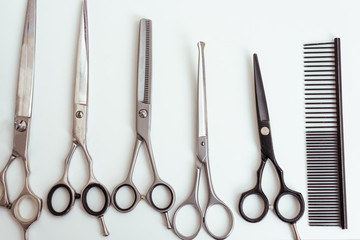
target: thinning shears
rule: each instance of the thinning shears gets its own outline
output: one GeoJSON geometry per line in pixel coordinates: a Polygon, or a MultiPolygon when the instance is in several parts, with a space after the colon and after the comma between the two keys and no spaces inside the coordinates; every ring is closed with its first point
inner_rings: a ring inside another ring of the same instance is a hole
{"type": "Polygon", "coordinates": [[[0,173],[0,206],[8,208],[11,212],[16,221],[20,224],[24,231],[24,239],[28,239],[27,230],[31,224],[39,218],[42,207],[42,200],[33,193],[29,185],[29,177],[30,173],[28,161],[28,151],[30,123],[31,122],[34,81],[35,52],[36,40],[36,0],[28,0],[21,51],[16,102],[13,147],[11,155],[8,161],[3,169],[0,173]],[[24,186],[18,197],[12,202],[10,201],[6,179],[6,172],[13,161],[18,158],[23,161],[25,173],[24,186]],[[26,199],[31,201],[34,208],[32,216],[24,217],[20,211],[20,205],[26,199]]]}
{"type": "Polygon", "coordinates": [[[50,212],[56,216],[62,216],[68,213],[74,204],[76,199],[81,199],[83,207],[88,214],[97,217],[100,221],[104,237],[110,234],[109,233],[104,222],[104,214],[107,210],[110,204],[110,196],[108,191],[105,186],[99,183],[96,179],[93,172],[93,164],[87,148],[86,142],[88,95],[89,67],[88,32],[87,7],[87,1],[84,0],[82,9],[81,22],[78,43],[77,66],[75,84],[73,121],[72,144],[70,151],[65,160],[65,166],[63,175],[59,181],[51,188],[47,198],[47,205],[50,212]],[[70,162],[75,151],[79,146],[85,154],[87,162],[89,177],[87,183],[79,194],[71,185],[68,178],[68,173],[70,162]],[[52,200],[55,192],[61,188],[65,189],[69,195],[69,202],[67,206],[63,211],[59,211],[54,208],[52,200]],[[90,208],[87,197],[89,192],[92,188],[96,188],[100,190],[104,198],[104,206],[98,211],[90,208]]]}
{"type": "Polygon", "coordinates": [[[190,240],[195,238],[198,234],[202,226],[204,226],[209,235],[215,239],[224,239],[228,237],[232,231],[233,227],[233,214],[229,207],[217,197],[214,190],[210,173],[208,146],[207,108],[206,101],[205,69],[204,51],[205,43],[200,41],[197,45],[199,50],[198,61],[198,85],[197,89],[198,93],[197,104],[197,127],[198,131],[197,138],[197,152],[196,171],[196,175],[193,189],[188,199],[183,202],[174,213],[173,220],[173,228],[176,235],[182,239],[190,240]],[[189,236],[181,234],[177,225],[176,219],[178,212],[186,206],[191,206],[196,210],[200,217],[200,221],[197,228],[193,234],[189,236]],[[224,234],[220,236],[210,230],[207,221],[207,215],[209,208],[215,205],[217,205],[223,208],[227,213],[229,221],[229,225],[224,234]],[[207,193],[208,191],[208,200],[206,208],[203,214],[200,207],[198,197],[200,177],[201,177],[201,172],[204,167],[208,185],[207,193]]]}
{"type": "Polygon", "coordinates": [[[262,189],[262,177],[264,168],[268,160],[270,160],[275,168],[280,184],[280,189],[275,199],[274,206],[274,210],[279,219],[287,223],[291,224],[297,239],[300,239],[296,229],[295,223],[303,216],[305,206],[302,194],[287,187],[284,181],[284,176],[283,171],[278,164],[275,158],[270,127],[270,122],[266,100],[261,74],[257,55],[255,53],[253,56],[255,91],[257,116],[258,129],[261,148],[261,163],[259,168],[257,171],[257,182],[254,188],[242,194],[240,198],[239,207],[240,214],[246,221],[254,223],[262,220],[266,215],[269,209],[269,201],[262,189]],[[264,208],[260,216],[254,218],[247,215],[244,210],[244,203],[246,198],[251,195],[255,195],[261,198],[264,204],[264,208]],[[279,205],[280,199],[287,195],[292,196],[299,204],[299,209],[293,218],[287,218],[280,212],[279,205]]]}
{"type": "Polygon", "coordinates": [[[140,201],[146,199],[150,206],[159,212],[164,214],[167,226],[167,228],[171,229],[171,225],[169,219],[168,212],[172,207],[175,201],[175,193],[172,187],[161,179],[158,174],[155,163],[150,139],[151,119],[151,88],[152,76],[151,72],[152,60],[152,22],[148,19],[140,19],[140,26],[139,37],[138,60],[137,90],[136,119],[136,140],[130,167],[129,171],[125,180],[115,188],[112,194],[112,202],[116,210],[124,213],[132,211],[140,201]],[[141,195],[133,182],[133,173],[139,150],[144,142],[149,157],[154,179],[146,195],[141,195]],[[154,190],[159,187],[164,188],[168,193],[170,198],[166,203],[161,205],[153,200],[153,196],[154,190]],[[117,201],[120,196],[119,189],[129,189],[132,193],[133,201],[129,204],[125,206],[117,201]]]}

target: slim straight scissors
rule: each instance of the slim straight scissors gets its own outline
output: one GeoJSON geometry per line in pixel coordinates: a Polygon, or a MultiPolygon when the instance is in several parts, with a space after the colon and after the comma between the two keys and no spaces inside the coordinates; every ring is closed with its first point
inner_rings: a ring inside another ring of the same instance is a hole
{"type": "Polygon", "coordinates": [[[261,163],[259,168],[257,171],[257,182],[254,188],[242,194],[240,198],[239,209],[241,216],[246,220],[253,223],[261,221],[266,215],[269,209],[269,202],[262,189],[262,176],[264,168],[268,159],[272,162],[276,170],[280,184],[280,189],[275,199],[274,206],[274,210],[277,216],[283,221],[290,224],[293,228],[297,240],[300,238],[297,232],[295,223],[303,216],[305,206],[302,193],[294,191],[287,187],[284,181],[284,176],[283,171],[278,164],[275,158],[271,136],[270,123],[266,100],[261,74],[258,59],[255,53],[253,57],[256,104],[258,128],[261,148],[261,163]],[[264,209],[260,216],[254,218],[247,216],[244,210],[244,200],[251,195],[256,195],[260,197],[264,203],[264,209]],[[300,209],[293,218],[288,218],[283,215],[279,209],[279,200],[286,195],[291,195],[298,201],[300,209]]]}
{"type": "Polygon", "coordinates": [[[152,49],[152,22],[148,19],[140,19],[140,25],[138,59],[137,93],[136,122],[136,130],[137,136],[132,159],[129,171],[125,180],[115,188],[112,194],[112,202],[116,210],[124,213],[132,211],[141,200],[146,199],[150,206],[159,212],[164,214],[168,230],[172,228],[169,219],[168,212],[174,204],[175,200],[175,193],[172,187],[161,179],[158,174],[155,163],[150,139],[151,119],[151,83],[152,77],[151,73],[152,49]],[[144,143],[149,157],[154,179],[146,195],[141,195],[133,182],[133,173],[139,150],[142,143],[144,143]],[[153,192],[158,187],[163,187],[168,191],[170,198],[168,203],[165,207],[153,201],[153,192]],[[128,206],[120,206],[117,200],[118,191],[122,188],[130,188],[133,194],[133,202],[128,206]]]}
{"type": "Polygon", "coordinates": [[[36,32],[36,0],[28,0],[27,7],[20,61],[17,91],[15,117],[13,147],[11,156],[3,169],[0,173],[0,206],[10,209],[13,216],[23,229],[24,231],[24,239],[28,239],[27,230],[31,224],[39,218],[42,207],[42,200],[33,193],[29,186],[29,177],[30,173],[28,161],[28,147],[30,123],[32,112],[33,89],[35,58],[36,32]],[[19,196],[11,203],[9,198],[7,182],[6,181],[6,172],[13,161],[18,158],[23,161],[25,173],[24,186],[19,196]],[[34,207],[33,215],[29,217],[24,217],[21,213],[19,208],[20,204],[26,199],[31,200],[34,207]]]}
{"type": "Polygon", "coordinates": [[[88,36],[87,11],[87,1],[84,0],[83,4],[81,20],[81,24],[78,43],[77,67],[75,85],[74,103],[73,124],[73,134],[72,145],[69,153],[65,160],[65,166],[63,175],[59,181],[51,188],[47,198],[47,205],[50,212],[56,216],[62,216],[68,213],[74,204],[75,200],[81,198],[83,207],[88,214],[99,218],[104,236],[110,235],[105,225],[104,219],[104,215],[110,204],[110,196],[108,190],[103,185],[98,182],[94,176],[92,160],[87,148],[86,141],[87,118],[88,96],[88,80],[89,76],[88,69],[89,65],[88,36]],[[71,185],[68,178],[68,172],[71,159],[77,147],[81,148],[85,154],[88,166],[89,179],[79,195],[71,185]],[[104,199],[104,204],[101,210],[97,211],[91,209],[87,201],[88,192],[93,188],[97,188],[102,192],[104,199]],[[52,199],[56,191],[61,188],[64,188],[69,195],[69,202],[64,211],[57,211],[53,206],[52,199]]]}
{"type": "Polygon", "coordinates": [[[173,217],[173,228],[176,235],[182,239],[190,240],[195,238],[198,234],[203,224],[209,235],[215,239],[224,239],[228,237],[232,231],[233,227],[233,215],[229,207],[224,202],[219,199],[215,193],[212,183],[210,172],[208,148],[208,139],[207,116],[206,97],[205,74],[204,48],[206,43],[200,41],[198,44],[199,53],[198,64],[198,98],[197,107],[198,117],[197,122],[198,126],[197,149],[196,176],[193,189],[189,197],[177,209],[173,217]],[[181,233],[177,227],[176,220],[177,215],[182,208],[187,205],[192,206],[198,213],[200,217],[200,221],[196,230],[191,236],[186,236],[181,233]],[[219,236],[210,230],[206,218],[209,208],[214,205],[218,205],[224,208],[229,218],[229,225],[227,230],[224,235],[219,236]],[[207,191],[208,193],[208,202],[204,213],[202,213],[198,200],[199,184],[202,168],[205,168],[205,172],[207,177],[208,187],[207,191]]]}

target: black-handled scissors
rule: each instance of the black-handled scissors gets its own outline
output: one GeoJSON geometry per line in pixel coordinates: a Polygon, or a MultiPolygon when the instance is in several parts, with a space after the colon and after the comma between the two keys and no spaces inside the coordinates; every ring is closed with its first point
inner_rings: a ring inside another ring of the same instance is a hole
{"type": "Polygon", "coordinates": [[[257,55],[254,53],[253,58],[256,104],[258,127],[261,149],[261,163],[259,168],[257,171],[257,182],[254,188],[242,194],[240,198],[239,207],[241,216],[246,220],[253,223],[261,221],[266,215],[269,209],[269,201],[262,189],[262,177],[264,168],[268,160],[272,162],[276,170],[280,184],[280,189],[275,199],[274,206],[274,210],[277,216],[284,222],[292,224],[292,225],[296,231],[294,224],[303,216],[305,206],[302,194],[287,187],[284,181],[284,176],[283,171],[278,164],[275,158],[271,136],[270,123],[266,100],[262,79],[259,65],[257,55]],[[261,215],[254,218],[247,216],[243,209],[244,205],[244,200],[251,195],[257,195],[264,201],[264,209],[261,215]],[[286,195],[291,195],[298,201],[300,209],[293,218],[286,218],[281,212],[279,208],[279,200],[286,195]]]}
{"type": "Polygon", "coordinates": [[[83,207],[88,214],[99,218],[102,228],[104,236],[110,235],[105,225],[103,216],[110,204],[110,196],[108,191],[103,185],[98,182],[94,176],[91,156],[89,154],[86,143],[87,116],[88,98],[89,63],[87,11],[87,1],[84,0],[83,4],[78,44],[77,68],[76,72],[74,101],[73,124],[73,133],[72,146],[68,155],[65,160],[65,167],[63,175],[59,181],[53,186],[49,192],[47,199],[47,205],[50,212],[56,216],[62,216],[68,213],[74,204],[76,199],[81,199],[83,207]],[[69,182],[68,175],[69,165],[73,155],[78,146],[84,151],[88,166],[89,177],[87,183],[79,195],[69,182]],[[89,206],[87,198],[89,191],[93,188],[97,188],[102,192],[104,199],[104,206],[99,210],[94,210],[89,206]],[[69,202],[67,206],[63,211],[59,211],[54,208],[52,200],[55,192],[61,188],[65,189],[69,195],[69,202]]]}
{"type": "Polygon", "coordinates": [[[150,206],[159,212],[164,214],[167,225],[167,228],[171,228],[168,212],[174,204],[175,200],[175,193],[172,187],[161,179],[158,174],[155,163],[150,139],[151,121],[151,85],[152,77],[151,73],[152,53],[152,22],[148,19],[141,19],[140,23],[139,40],[138,59],[137,94],[136,111],[136,128],[137,136],[130,168],[127,176],[125,180],[115,188],[112,194],[112,203],[117,210],[124,213],[132,211],[141,200],[146,199],[150,206]],[[135,165],[139,150],[144,142],[149,158],[154,179],[146,195],[141,195],[140,193],[134,184],[132,178],[135,165]],[[169,195],[169,200],[165,205],[161,205],[153,200],[153,196],[154,190],[159,187],[165,188],[169,195]],[[117,201],[117,197],[122,194],[118,190],[129,188],[133,195],[133,202],[129,205],[125,206],[117,201]]]}

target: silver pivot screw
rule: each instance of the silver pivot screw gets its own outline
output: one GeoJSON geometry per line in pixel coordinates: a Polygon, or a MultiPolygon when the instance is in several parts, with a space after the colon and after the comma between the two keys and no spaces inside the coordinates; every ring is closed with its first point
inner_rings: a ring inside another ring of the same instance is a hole
{"type": "Polygon", "coordinates": [[[77,111],[75,115],[77,118],[82,118],[84,114],[82,111],[77,111]]]}
{"type": "Polygon", "coordinates": [[[27,128],[27,124],[26,121],[22,120],[18,120],[16,121],[15,122],[15,129],[20,132],[24,132],[27,128]]]}
{"type": "Polygon", "coordinates": [[[143,109],[141,109],[138,114],[140,114],[138,115],[142,118],[146,118],[148,114],[147,110],[143,109]]]}

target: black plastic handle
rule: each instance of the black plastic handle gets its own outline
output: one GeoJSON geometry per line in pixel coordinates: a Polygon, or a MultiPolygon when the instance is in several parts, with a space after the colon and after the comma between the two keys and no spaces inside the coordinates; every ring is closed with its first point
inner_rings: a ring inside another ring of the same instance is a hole
{"type": "Polygon", "coordinates": [[[65,184],[61,183],[60,184],[56,184],[56,185],[52,187],[48,194],[47,199],[47,204],[48,208],[51,213],[52,214],[56,216],[62,216],[68,213],[70,210],[72,206],[75,199],[73,198],[77,198],[81,197],[75,194],[75,196],[70,188],[71,187],[65,184]],[[67,206],[64,211],[60,211],[60,212],[55,210],[52,204],[52,199],[55,192],[61,188],[62,188],[66,189],[69,195],[69,202],[67,206]]]}
{"type": "Polygon", "coordinates": [[[147,195],[148,200],[152,207],[153,207],[159,211],[162,212],[168,212],[174,204],[175,202],[175,195],[174,191],[171,186],[163,182],[159,182],[154,184],[150,187],[149,192],[147,195]],[[153,200],[153,191],[158,187],[159,187],[161,186],[165,187],[170,194],[170,199],[169,204],[165,207],[158,207],[154,201],[153,200]]]}
{"type": "Polygon", "coordinates": [[[112,196],[112,201],[116,209],[121,212],[128,212],[132,210],[136,205],[136,204],[140,199],[140,197],[136,189],[133,185],[126,183],[119,185],[114,189],[112,196]],[[133,201],[131,205],[129,207],[125,208],[121,207],[117,202],[116,197],[118,193],[118,191],[122,188],[124,188],[127,187],[131,189],[133,194],[133,201]]]}
{"type": "Polygon", "coordinates": [[[101,216],[105,213],[110,204],[110,197],[108,192],[104,186],[98,183],[92,183],[87,185],[82,194],[82,203],[84,208],[87,213],[93,216],[97,216],[95,217],[101,216]],[[104,198],[104,205],[102,209],[98,211],[93,211],[89,206],[87,200],[88,193],[92,188],[96,188],[100,189],[103,194],[104,198]]]}
{"type": "Polygon", "coordinates": [[[275,200],[274,205],[274,210],[278,217],[284,222],[292,224],[298,221],[302,216],[304,214],[305,206],[304,200],[302,194],[299,192],[294,191],[286,187],[282,190],[281,190],[275,200]],[[294,197],[298,202],[300,207],[299,211],[295,217],[293,218],[287,218],[282,215],[279,209],[279,203],[281,198],[286,195],[290,195],[294,197]]]}
{"type": "Polygon", "coordinates": [[[249,222],[254,223],[261,221],[266,215],[269,209],[269,202],[266,196],[263,191],[258,187],[260,186],[256,186],[256,187],[248,191],[243,193],[240,198],[239,205],[239,211],[241,215],[245,220],[249,222]],[[246,215],[246,214],[244,211],[244,202],[247,197],[251,196],[252,195],[256,195],[260,197],[264,203],[264,207],[263,211],[260,216],[253,218],[250,217],[246,215]]]}

